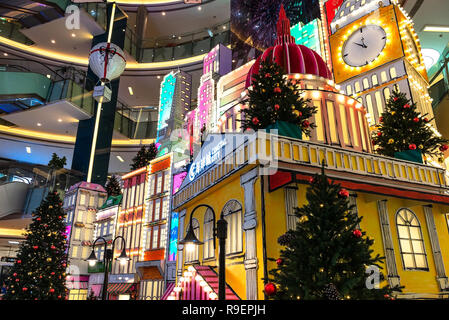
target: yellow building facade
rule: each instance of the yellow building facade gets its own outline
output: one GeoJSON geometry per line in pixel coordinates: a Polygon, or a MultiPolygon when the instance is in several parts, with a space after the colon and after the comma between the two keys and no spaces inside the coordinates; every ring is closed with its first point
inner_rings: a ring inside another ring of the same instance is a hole
{"type": "MultiPolygon", "coordinates": [[[[174,197],[173,209],[179,213],[179,241],[185,237],[191,212],[199,205],[208,205],[212,207],[217,221],[224,210],[224,217],[228,222],[228,236],[226,244],[226,282],[240,299],[264,299],[264,279],[276,264],[267,258],[278,258],[281,248],[277,241],[278,237],[295,226],[294,207],[301,207],[306,203],[305,194],[311,177],[320,171],[321,161],[325,159],[327,176],[350,191],[350,201],[356,205],[357,214],[363,217],[360,228],[375,240],[373,247],[375,253],[386,257],[382,271],[392,286],[398,284],[405,287],[397,298],[447,298],[449,288],[445,266],[449,265],[449,236],[446,215],[449,211],[448,185],[442,169],[372,154],[345,150],[341,148],[269,134],[260,134],[239,145],[233,145],[233,151],[225,152],[221,158],[198,176],[184,184],[174,197]]],[[[214,270],[218,265],[218,244],[211,253],[211,236],[208,230],[210,221],[208,209],[199,207],[193,216],[195,234],[204,244],[196,248],[195,254],[187,253],[183,245],[178,246],[177,275],[177,287],[182,288],[183,282],[196,280],[189,278],[191,266],[211,266],[214,270]]],[[[180,298],[176,288],[171,298],[180,298]]]]}

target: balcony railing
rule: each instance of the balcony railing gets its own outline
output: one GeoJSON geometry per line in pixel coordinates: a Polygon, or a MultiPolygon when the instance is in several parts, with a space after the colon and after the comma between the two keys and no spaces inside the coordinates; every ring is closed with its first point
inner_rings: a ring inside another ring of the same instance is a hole
{"type": "Polygon", "coordinates": [[[429,92],[430,95],[433,100],[432,102],[432,106],[435,107],[440,104],[443,98],[448,94],[449,90],[449,46],[443,53],[438,63],[429,70],[429,74],[433,74],[429,82],[434,84],[430,87],[429,92]],[[435,83],[434,83],[438,78],[441,78],[435,83]]]}
{"type": "Polygon", "coordinates": [[[26,45],[32,45],[35,43],[24,35],[24,34],[20,32],[21,26],[21,25],[15,22],[4,19],[0,20],[0,36],[26,45]]]}
{"type": "Polygon", "coordinates": [[[324,158],[328,169],[344,172],[357,174],[365,180],[372,178],[382,178],[382,180],[375,180],[378,184],[391,185],[398,182],[412,183],[438,190],[438,193],[446,193],[449,189],[449,185],[445,175],[445,169],[373,154],[348,150],[342,148],[269,134],[260,131],[256,134],[246,136],[239,141],[245,141],[226,151],[222,159],[191,182],[180,189],[175,195],[173,201],[174,210],[208,188],[217,183],[246,165],[264,164],[266,168],[277,168],[276,163],[302,164],[319,168],[324,158]]]}

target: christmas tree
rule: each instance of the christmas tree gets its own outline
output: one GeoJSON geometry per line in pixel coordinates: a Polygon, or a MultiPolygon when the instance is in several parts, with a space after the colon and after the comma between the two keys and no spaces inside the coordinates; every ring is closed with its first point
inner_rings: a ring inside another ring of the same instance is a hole
{"type": "Polygon", "coordinates": [[[395,90],[392,94],[387,103],[385,111],[380,116],[378,129],[373,134],[373,143],[376,147],[376,152],[380,154],[393,157],[396,152],[401,152],[409,150],[415,150],[420,151],[423,155],[439,157],[441,162],[444,151],[448,150],[447,140],[442,138],[433,128],[429,122],[433,119],[428,119],[426,114],[422,115],[417,111],[417,107],[415,103],[411,103],[404,93],[401,93],[395,90]]]}
{"type": "Polygon", "coordinates": [[[274,62],[262,61],[259,73],[253,76],[252,85],[248,91],[248,97],[244,102],[248,102],[248,108],[241,110],[243,115],[242,126],[245,130],[248,128],[255,130],[266,128],[277,121],[282,121],[294,124],[299,126],[302,132],[309,136],[311,131],[316,126],[308,120],[316,111],[315,107],[302,97],[302,91],[298,84],[291,79],[287,79],[283,68],[274,62]]]}
{"type": "Polygon", "coordinates": [[[64,156],[61,158],[55,153],[52,154],[52,159],[49,161],[48,166],[52,169],[56,170],[61,169],[66,165],[66,157],[64,156]]]}
{"type": "Polygon", "coordinates": [[[150,162],[152,159],[156,158],[158,150],[157,149],[156,145],[153,143],[147,147],[143,146],[141,148],[133,159],[133,163],[131,165],[131,170],[136,170],[143,167],[147,166],[150,162]]]}
{"type": "MultiPolygon", "coordinates": [[[[286,247],[281,250],[279,259],[269,259],[277,262],[277,268],[270,270],[271,277],[265,289],[265,293],[276,299],[323,299],[328,300],[351,299],[384,299],[391,296],[392,291],[388,285],[378,289],[368,289],[366,285],[368,266],[376,266],[380,269],[384,258],[378,254],[374,256],[371,247],[374,241],[368,237],[358,226],[362,218],[357,216],[348,200],[349,195],[348,191],[330,181],[325,174],[323,165],[322,173],[310,179],[311,187],[307,190],[306,197],[308,203],[301,208],[297,208],[295,213],[298,219],[296,230],[290,230],[278,239],[279,244],[286,247]]],[[[379,271],[379,283],[384,278],[379,271]]]]}
{"type": "Polygon", "coordinates": [[[108,197],[113,196],[117,196],[121,194],[121,189],[119,181],[115,175],[112,175],[108,180],[105,186],[106,192],[107,190],[108,197]]]}
{"type": "Polygon", "coordinates": [[[7,291],[4,297],[5,300],[61,300],[65,299],[67,290],[65,286],[66,279],[65,274],[67,263],[65,225],[64,220],[65,216],[59,195],[55,192],[50,192],[40,205],[33,213],[32,223],[29,226],[25,235],[25,241],[20,244],[17,260],[12,267],[10,276],[7,280],[7,291]]]}

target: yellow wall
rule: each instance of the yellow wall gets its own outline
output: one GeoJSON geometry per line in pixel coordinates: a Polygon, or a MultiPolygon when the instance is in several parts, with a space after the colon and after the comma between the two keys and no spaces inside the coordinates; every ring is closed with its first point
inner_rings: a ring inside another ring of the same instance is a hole
{"type": "MultiPolygon", "coordinates": [[[[421,202],[357,192],[357,204],[358,214],[363,217],[360,225],[362,230],[366,232],[369,237],[374,239],[373,249],[375,254],[385,255],[383,246],[382,237],[376,200],[387,199],[387,207],[396,259],[396,265],[404,293],[438,293],[439,289],[436,279],[436,272],[429,235],[422,205],[430,204],[421,202]],[[429,271],[405,271],[401,259],[395,219],[396,213],[400,208],[409,208],[415,213],[420,222],[426,250],[429,271]]],[[[270,193],[265,193],[265,214],[267,258],[278,259],[281,248],[277,241],[278,237],[285,233],[286,229],[285,197],[283,187],[270,193]]],[[[243,208],[242,223],[244,215],[244,193],[240,183],[240,176],[246,171],[240,171],[204,193],[188,205],[184,229],[186,229],[191,210],[199,204],[207,204],[213,207],[218,221],[222,209],[228,200],[234,199],[240,202],[243,208]]],[[[226,281],[242,299],[246,299],[246,272],[243,264],[245,247],[245,234],[243,230],[243,252],[226,258],[226,281]]],[[[256,228],[258,267],[258,299],[264,299],[263,290],[264,285],[263,280],[264,269],[263,260],[262,214],[260,184],[260,175],[255,182],[255,195],[258,224],[256,228]]],[[[449,212],[448,206],[433,204],[433,212],[441,249],[446,269],[449,268],[449,235],[444,213],[449,212]]],[[[297,195],[299,208],[307,202],[305,196],[308,185],[298,184],[297,195]]],[[[200,223],[200,240],[203,240],[203,221],[205,209],[198,209],[194,216],[200,223]]],[[[202,260],[202,245],[199,251],[200,264],[218,266],[217,260],[207,262],[202,260]]],[[[275,262],[268,261],[268,270],[276,267],[275,262]]],[[[382,272],[386,275],[386,267],[384,263],[382,272]]],[[[215,255],[218,260],[218,241],[215,255]]]]}

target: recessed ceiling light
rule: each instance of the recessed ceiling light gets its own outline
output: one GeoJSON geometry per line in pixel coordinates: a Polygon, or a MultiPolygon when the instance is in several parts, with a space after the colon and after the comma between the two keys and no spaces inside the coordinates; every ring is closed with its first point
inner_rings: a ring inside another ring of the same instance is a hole
{"type": "Polygon", "coordinates": [[[8,56],[8,53],[4,52],[6,53],[3,53],[4,56],[8,56]]]}
{"type": "Polygon", "coordinates": [[[41,123],[37,123],[37,126],[42,126],[42,124],[41,123]]]}
{"type": "Polygon", "coordinates": [[[58,122],[62,122],[62,119],[58,119],[58,122]]]}
{"type": "Polygon", "coordinates": [[[423,31],[430,32],[449,32],[449,26],[436,26],[426,25],[423,30],[423,31]]]}
{"type": "Polygon", "coordinates": [[[164,12],[162,12],[162,15],[165,16],[167,14],[164,12]]]}
{"type": "Polygon", "coordinates": [[[198,10],[201,11],[202,9],[201,5],[200,7],[199,5],[198,10]]]}
{"type": "Polygon", "coordinates": [[[55,44],[56,41],[52,39],[51,42],[51,43],[55,44]]]}
{"type": "Polygon", "coordinates": [[[27,146],[26,149],[26,151],[29,155],[31,152],[31,147],[27,146]]]}
{"type": "Polygon", "coordinates": [[[132,87],[128,87],[129,93],[131,95],[133,95],[133,91],[132,87]]]}
{"type": "Polygon", "coordinates": [[[124,160],[121,156],[117,156],[117,158],[120,162],[124,162],[124,160]]]}
{"type": "Polygon", "coordinates": [[[8,243],[13,244],[19,244],[19,242],[17,241],[8,241],[8,243]]]}
{"type": "Polygon", "coordinates": [[[76,37],[76,34],[74,33],[71,34],[72,37],[76,37]]]}

